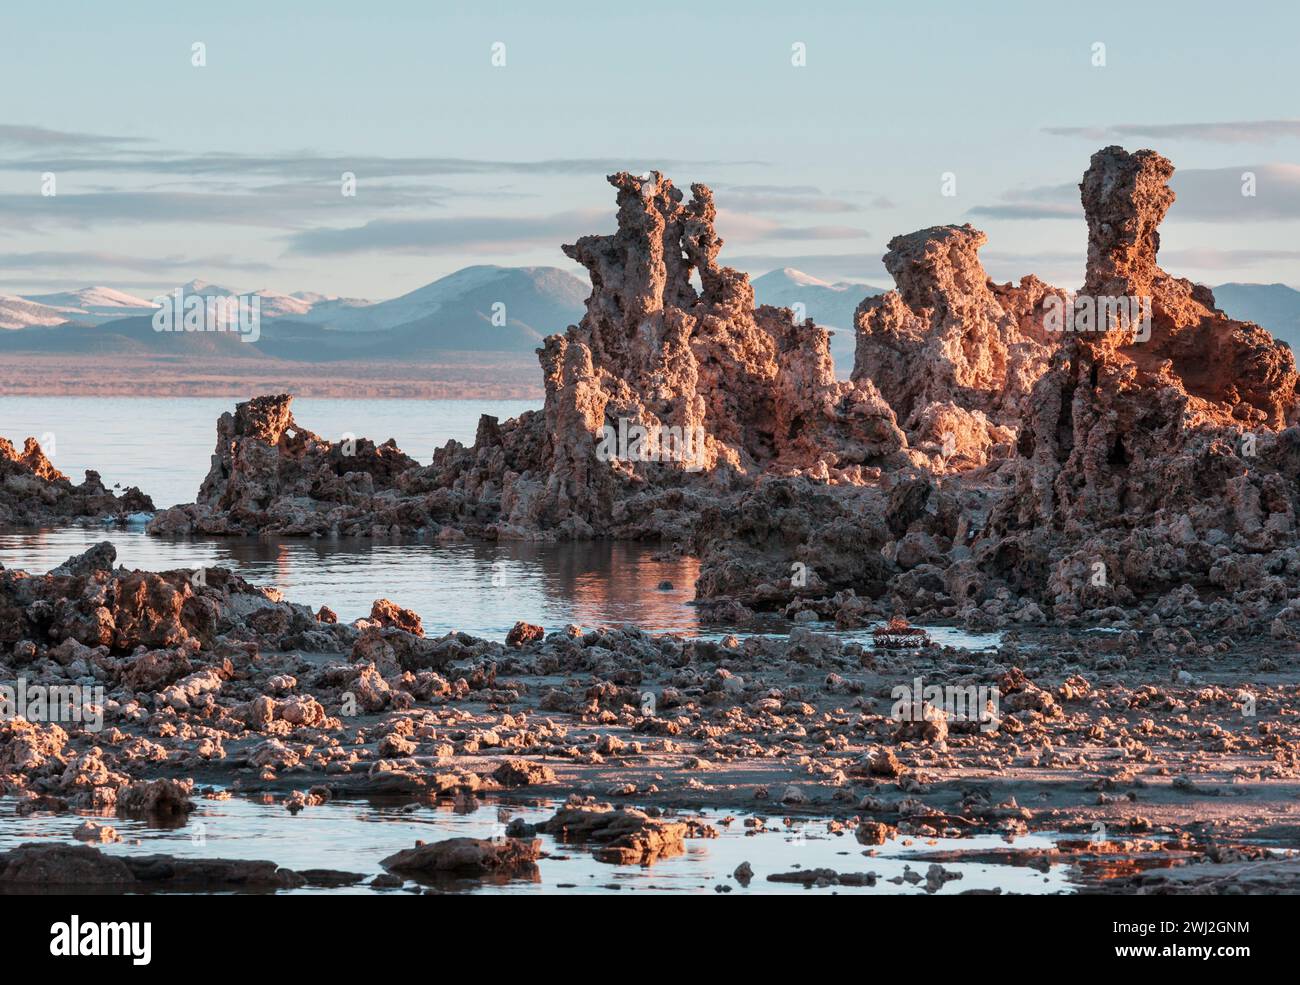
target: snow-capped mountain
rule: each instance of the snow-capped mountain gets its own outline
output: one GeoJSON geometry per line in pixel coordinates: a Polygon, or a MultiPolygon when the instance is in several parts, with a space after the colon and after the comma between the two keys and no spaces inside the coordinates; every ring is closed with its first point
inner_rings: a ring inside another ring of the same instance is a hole
{"type": "Polygon", "coordinates": [[[92,286],[80,290],[41,295],[28,295],[26,300],[58,308],[65,308],[108,317],[122,317],[126,314],[151,309],[156,306],[152,301],[112,288],[101,286],[92,286]]]}
{"type": "Polygon", "coordinates": [[[108,287],[96,286],[74,291],[28,296],[0,296],[0,329],[17,329],[33,327],[50,327],[72,322],[95,324],[151,311],[155,306],[152,302],[108,287]]]}
{"type": "Polygon", "coordinates": [[[310,313],[315,303],[292,295],[288,295],[266,289],[260,289],[251,293],[260,298],[261,317],[265,319],[285,317],[303,317],[310,313]]]}
{"type": "Polygon", "coordinates": [[[66,323],[71,320],[74,313],[71,309],[46,305],[14,295],[0,295],[0,328],[9,330],[36,327],[48,327],[66,323]]]}
{"type": "MultiPolygon", "coordinates": [[[[247,292],[259,298],[261,326],[259,352],[280,358],[316,360],[344,358],[385,360],[429,358],[445,352],[517,353],[531,355],[546,335],[561,332],[581,318],[589,289],[585,282],[558,268],[478,266],[461,270],[394,299],[378,302],[306,292],[287,294],[265,289],[247,292]]],[[[41,303],[35,298],[7,297],[0,300],[0,325],[16,329],[38,329],[52,337],[9,338],[7,349],[35,348],[45,351],[74,352],[89,346],[205,347],[221,342],[197,333],[154,333],[150,326],[155,303],[98,287],[45,298],[68,302],[68,307],[41,303]]],[[[173,301],[178,290],[182,297],[232,297],[242,292],[198,278],[158,296],[173,301]]]]}
{"type": "Polygon", "coordinates": [[[829,282],[793,268],[786,267],[768,272],[752,280],[756,303],[782,307],[792,307],[801,303],[808,316],[821,326],[852,331],[854,310],[865,297],[883,293],[885,289],[863,284],[847,282],[829,282]]]}
{"type": "Polygon", "coordinates": [[[558,311],[579,313],[589,289],[582,281],[557,268],[480,265],[464,268],[399,297],[372,304],[351,299],[331,299],[315,303],[303,320],[347,332],[380,332],[432,318],[453,320],[472,310],[477,319],[487,318],[490,325],[494,311],[502,311],[508,325],[512,320],[538,331],[538,340],[554,332],[562,332],[568,325],[545,324],[558,311]]]}

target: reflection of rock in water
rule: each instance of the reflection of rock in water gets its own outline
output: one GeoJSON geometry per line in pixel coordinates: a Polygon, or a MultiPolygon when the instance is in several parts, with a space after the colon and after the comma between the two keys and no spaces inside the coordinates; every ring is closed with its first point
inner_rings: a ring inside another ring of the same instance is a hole
{"type": "Polygon", "coordinates": [[[280,539],[230,538],[172,541],[131,531],[63,529],[0,533],[0,564],[45,572],[100,539],[110,540],[118,550],[118,562],[132,568],[159,570],[228,567],[253,583],[279,589],[289,600],[331,609],[345,622],[368,616],[375,599],[386,598],[421,615],[429,636],[454,629],[501,640],[520,619],[554,630],[572,621],[590,626],[631,621],[650,631],[695,631],[697,616],[691,600],[698,564],[693,558],[657,559],[649,545],[622,542],[549,544],[469,541],[446,545],[393,545],[357,538],[280,539]],[[660,579],[673,582],[673,591],[657,590],[660,579]],[[499,572],[505,577],[500,587],[492,582],[499,572]]]}
{"type": "MultiPolygon", "coordinates": [[[[698,560],[693,558],[658,560],[638,546],[607,542],[598,554],[575,558],[573,579],[563,587],[571,600],[574,621],[581,625],[598,625],[616,622],[647,626],[671,627],[675,631],[694,632],[697,627],[694,611],[688,604],[693,596],[693,587],[698,571],[698,560]],[[666,580],[683,587],[669,591],[660,589],[659,584],[666,580]]],[[[574,545],[576,554],[584,545],[574,545]]]]}

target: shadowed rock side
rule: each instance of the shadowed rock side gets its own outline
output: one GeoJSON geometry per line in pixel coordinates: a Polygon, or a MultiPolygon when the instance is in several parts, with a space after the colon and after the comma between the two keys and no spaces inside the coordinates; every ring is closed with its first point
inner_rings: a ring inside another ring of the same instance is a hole
{"type": "Polygon", "coordinates": [[[1110,147],[1096,153],[1080,187],[1089,230],[1087,279],[1077,296],[1027,275],[1017,285],[992,283],[977,257],[986,235],[968,225],[932,228],[892,239],[885,262],[898,288],[858,306],[856,363],[849,383],[834,380],[826,331],[786,310],[755,306],[747,276],[720,264],[712,193],[696,184],[689,200],[664,177],[617,174],[618,230],[564,247],[589,273],[593,289],[583,319],[539,349],[546,390],[544,408],[503,423],[484,416],[472,448],[451,442],[422,467],[391,445],[331,443],[296,427],[287,396],[259,398],[222,417],[213,468],[195,504],[161,513],[150,530],[548,539],[606,536],[655,540],[702,558],[697,594],[715,617],[742,621],[759,608],[819,614],[849,626],[896,613],[981,624],[1115,618],[1116,605],[1160,613],[1194,604],[1209,619],[1238,624],[1296,594],[1300,558],[1293,545],[1300,434],[1295,428],[1297,376],[1291,351],[1258,326],[1227,319],[1206,288],[1168,275],[1157,266],[1158,226],[1173,201],[1171,164],[1157,153],[1110,147]],[[1083,299],[1131,298],[1148,319],[1122,322],[1111,310],[1087,332],[1050,315],[1083,299]]]}
{"type": "Polygon", "coordinates": [[[129,487],[118,496],[102,485],[99,473],[88,470],[82,483],[76,486],[48,460],[37,439],[28,437],[20,454],[8,439],[0,437],[0,526],[31,526],[65,523],[71,520],[110,517],[124,519],[127,514],[154,511],[153,502],[137,488],[129,487]]]}

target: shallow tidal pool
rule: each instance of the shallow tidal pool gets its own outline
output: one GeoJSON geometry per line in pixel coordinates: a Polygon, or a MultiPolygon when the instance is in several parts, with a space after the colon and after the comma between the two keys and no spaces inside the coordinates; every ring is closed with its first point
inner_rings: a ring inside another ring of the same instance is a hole
{"type": "MultiPolygon", "coordinates": [[[[925,894],[926,855],[1004,849],[1044,849],[1055,844],[1050,834],[1028,834],[1010,841],[991,834],[958,839],[896,838],[871,850],[859,844],[851,833],[830,834],[825,819],[797,819],[788,827],[780,814],[765,816],[766,828],[758,833],[745,825],[746,812],[711,810],[692,813],[718,830],[718,838],[686,839],[684,853],[643,866],[598,862],[583,844],[541,835],[544,857],[539,860],[535,878],[441,884],[438,890],[495,894],[644,892],[655,893],[713,893],[720,884],[736,893],[925,894]],[[834,886],[806,888],[796,883],[768,881],[770,874],[827,867],[841,873],[876,872],[876,886],[834,886]],[[731,874],[747,860],[755,875],[746,888],[731,874]],[[909,871],[922,877],[918,883],[905,878],[909,871]]],[[[517,816],[533,824],[548,819],[559,805],[548,800],[519,803],[491,800],[437,803],[338,801],[290,814],[282,804],[237,797],[224,800],[196,799],[196,809],[183,824],[166,829],[112,816],[97,819],[116,828],[123,842],[101,846],[107,854],[165,854],[194,858],[266,859],[288,869],[333,869],[362,874],[366,882],[383,871],[380,860],[421,840],[429,842],[455,837],[501,838],[506,821],[517,816]]],[[[978,889],[1037,894],[1071,892],[1070,867],[1059,863],[1045,869],[984,861],[942,863],[948,872],[961,874],[936,892],[945,896],[978,889]]],[[[0,852],[32,840],[75,843],[71,833],[91,814],[18,814],[12,797],[0,800],[0,852]]],[[[299,894],[375,892],[365,884],[334,888],[305,887],[281,892],[299,894]]],[[[425,888],[409,879],[405,891],[425,888]]]]}

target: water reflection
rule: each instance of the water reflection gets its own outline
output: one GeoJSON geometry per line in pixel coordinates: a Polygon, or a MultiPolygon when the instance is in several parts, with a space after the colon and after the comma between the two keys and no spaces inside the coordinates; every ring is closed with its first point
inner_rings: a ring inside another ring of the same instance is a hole
{"type": "Polygon", "coordinates": [[[491,638],[502,638],[519,618],[555,630],[570,622],[587,625],[633,624],[656,631],[695,634],[700,628],[692,601],[699,563],[692,558],[657,559],[646,546],[622,542],[544,544],[517,542],[464,542],[453,544],[397,544],[345,538],[259,540],[254,538],[187,540],[148,537],[138,530],[63,528],[37,531],[0,533],[0,564],[43,573],[102,539],[113,541],[121,565],[152,570],[227,566],[256,584],[278,587],[289,599],[314,606],[329,605],[344,621],[366,616],[375,598],[386,597],[421,614],[428,633],[459,630],[491,638]],[[660,590],[660,582],[671,582],[672,589],[660,590]]]}
{"type": "MultiPolygon", "coordinates": [[[[327,605],[346,621],[368,616],[374,599],[387,598],[420,614],[428,635],[460,630],[484,638],[503,639],[515,622],[521,619],[554,631],[572,622],[584,627],[630,625],[649,631],[720,637],[733,630],[745,636],[786,635],[789,626],[776,618],[767,630],[701,624],[692,599],[700,562],[692,557],[660,559],[649,545],[609,541],[558,543],[468,541],[451,544],[395,544],[362,539],[165,539],[146,536],[140,530],[60,528],[40,531],[0,532],[0,564],[43,573],[103,539],[116,545],[119,565],[149,570],[219,566],[231,568],[251,582],[280,589],[288,599],[315,607],[327,605]]],[[[941,645],[979,651],[998,645],[1000,633],[973,633],[958,627],[926,626],[932,640],[941,645]]],[[[872,646],[871,629],[837,632],[845,640],[872,646]]],[[[832,622],[808,625],[817,632],[836,632],[832,622]]]]}

